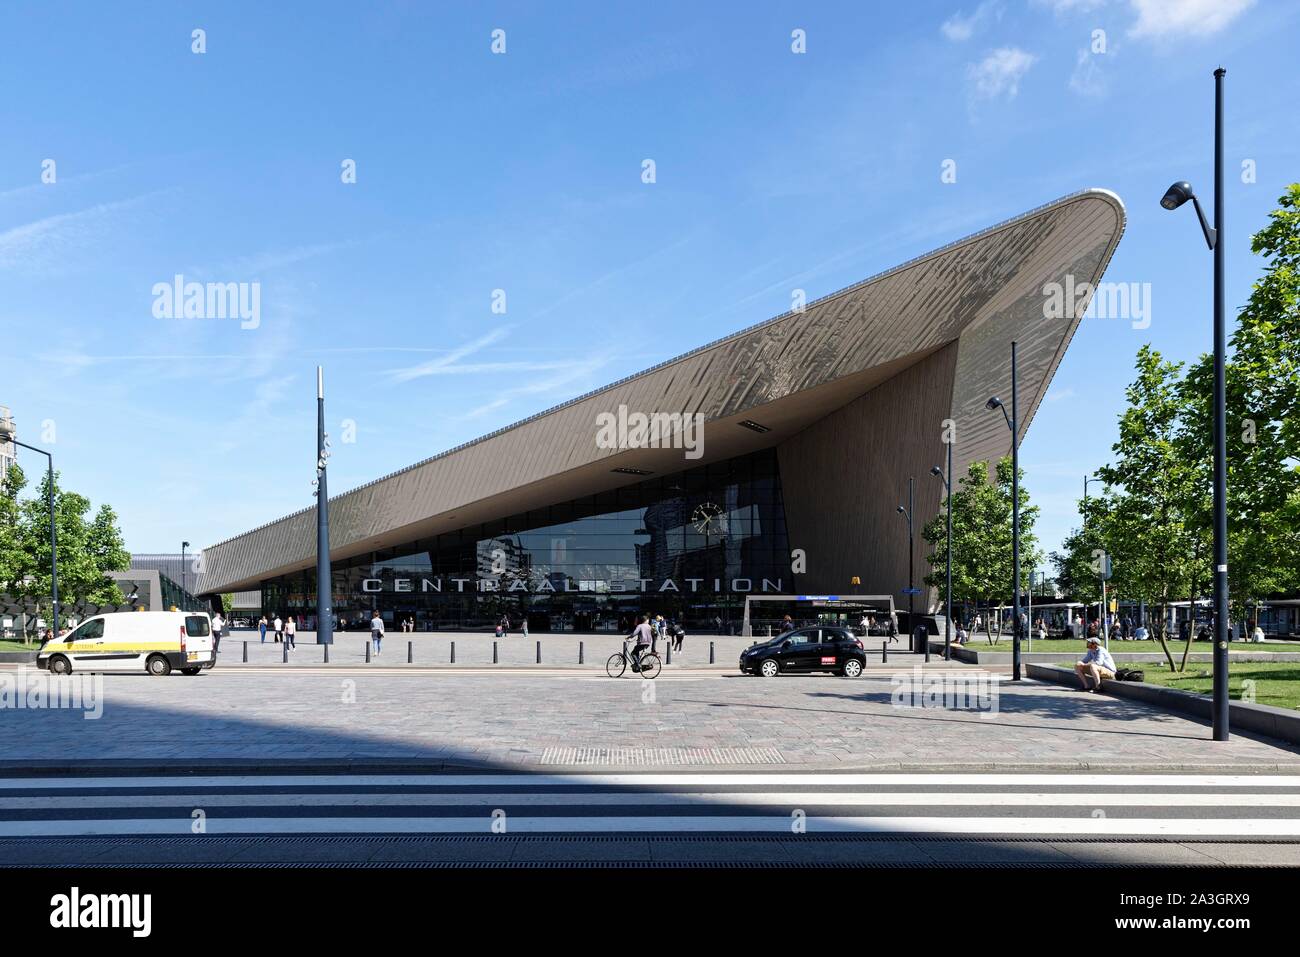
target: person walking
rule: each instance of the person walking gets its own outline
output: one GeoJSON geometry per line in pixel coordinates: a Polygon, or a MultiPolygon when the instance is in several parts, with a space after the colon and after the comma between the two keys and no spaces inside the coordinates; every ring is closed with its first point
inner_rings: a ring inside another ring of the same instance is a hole
{"type": "Polygon", "coordinates": [[[297,627],[295,617],[291,615],[285,620],[284,640],[289,650],[296,650],[295,638],[297,627]]]}
{"type": "Polygon", "coordinates": [[[685,631],[683,626],[679,620],[671,624],[670,629],[673,640],[673,650],[679,652],[682,650],[682,645],[685,635],[685,631]]]}
{"type": "Polygon", "coordinates": [[[214,654],[219,654],[219,650],[220,642],[225,625],[225,620],[220,611],[212,617],[211,629],[213,640],[213,648],[214,654]]]}
{"type": "Polygon", "coordinates": [[[274,643],[279,643],[282,641],[283,631],[283,623],[281,617],[277,614],[273,621],[274,635],[274,643]]]}
{"type": "Polygon", "coordinates": [[[525,614],[522,618],[521,627],[522,635],[526,640],[529,636],[529,631],[527,615],[525,614]]]}
{"type": "Polygon", "coordinates": [[[376,656],[381,655],[382,644],[382,640],[384,636],[384,623],[377,609],[373,614],[370,623],[372,644],[376,656]]]}
{"type": "Polygon", "coordinates": [[[268,623],[265,615],[262,615],[259,620],[259,630],[261,643],[265,643],[265,640],[268,628],[268,623]]]}

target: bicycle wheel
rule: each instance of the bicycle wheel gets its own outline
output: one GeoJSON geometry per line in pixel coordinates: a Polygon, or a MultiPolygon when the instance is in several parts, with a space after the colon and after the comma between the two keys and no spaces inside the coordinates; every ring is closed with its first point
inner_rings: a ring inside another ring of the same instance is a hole
{"type": "Polygon", "coordinates": [[[620,653],[615,653],[608,658],[606,665],[606,671],[608,676],[612,678],[618,678],[622,676],[626,670],[627,664],[626,658],[620,653]]]}
{"type": "Polygon", "coordinates": [[[661,670],[662,666],[662,662],[657,653],[651,652],[642,655],[640,659],[641,674],[643,678],[650,679],[657,677],[661,670]]]}

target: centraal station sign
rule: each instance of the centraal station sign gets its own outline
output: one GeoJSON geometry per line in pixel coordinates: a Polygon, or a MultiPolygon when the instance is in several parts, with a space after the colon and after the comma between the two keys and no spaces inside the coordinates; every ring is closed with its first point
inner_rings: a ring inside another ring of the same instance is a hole
{"type": "Polygon", "coordinates": [[[754,591],[782,593],[782,580],[760,579],[756,589],[751,578],[717,579],[694,578],[678,579],[573,580],[566,577],[557,584],[545,578],[534,581],[520,578],[475,578],[436,577],[432,578],[365,578],[360,583],[362,593],[440,593],[444,591],[465,592],[580,593],[589,592],[619,593],[724,592],[750,593],[754,591]],[[700,588],[701,583],[711,583],[713,588],[700,588]]]}

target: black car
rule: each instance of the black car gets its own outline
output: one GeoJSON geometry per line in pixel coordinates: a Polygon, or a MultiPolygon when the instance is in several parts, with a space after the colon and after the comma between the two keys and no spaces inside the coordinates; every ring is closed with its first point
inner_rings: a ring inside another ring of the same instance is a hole
{"type": "Polygon", "coordinates": [[[739,668],[744,673],[772,677],[782,673],[831,672],[849,677],[858,677],[864,668],[866,659],[863,643],[847,628],[834,626],[814,626],[793,630],[746,649],[740,657],[739,668]]]}

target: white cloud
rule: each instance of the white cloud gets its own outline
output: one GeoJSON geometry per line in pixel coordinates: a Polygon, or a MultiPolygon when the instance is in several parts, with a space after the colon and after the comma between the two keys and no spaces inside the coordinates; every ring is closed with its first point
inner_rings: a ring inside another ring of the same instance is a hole
{"type": "Polygon", "coordinates": [[[1069,90],[1079,94],[1089,96],[1101,96],[1105,91],[1105,81],[1098,63],[1099,57],[1087,49],[1078,51],[1075,68],[1068,83],[1069,90]]]}
{"type": "Polygon", "coordinates": [[[993,98],[1005,95],[1009,98],[1017,95],[1020,80],[1036,61],[1038,57],[1016,47],[1003,47],[990,52],[983,60],[970,66],[969,73],[974,95],[979,98],[993,98]]]}
{"type": "Polygon", "coordinates": [[[1035,5],[1051,7],[1054,13],[1058,15],[1086,12],[1104,6],[1109,0],[1034,0],[1035,5]]]}
{"type": "Polygon", "coordinates": [[[1001,18],[1001,5],[995,0],[984,0],[968,17],[959,12],[941,24],[940,30],[947,39],[954,42],[962,42],[968,40],[982,24],[991,18],[1001,18]]]}
{"type": "Polygon", "coordinates": [[[442,374],[453,370],[459,360],[484,349],[505,337],[509,331],[509,327],[502,326],[464,345],[450,351],[436,359],[414,366],[390,370],[390,374],[394,376],[397,382],[404,382],[423,377],[442,374]]]}
{"type": "Polygon", "coordinates": [[[1130,0],[1139,18],[1129,32],[1131,36],[1158,39],[1180,35],[1205,36],[1218,32],[1254,4],[1254,0],[1130,0]]]}
{"type": "Polygon", "coordinates": [[[118,213],[133,208],[159,193],[153,192],[125,200],[98,204],[76,212],[57,214],[0,232],[0,269],[22,269],[34,272],[59,269],[75,254],[104,239],[109,233],[118,213]]]}

